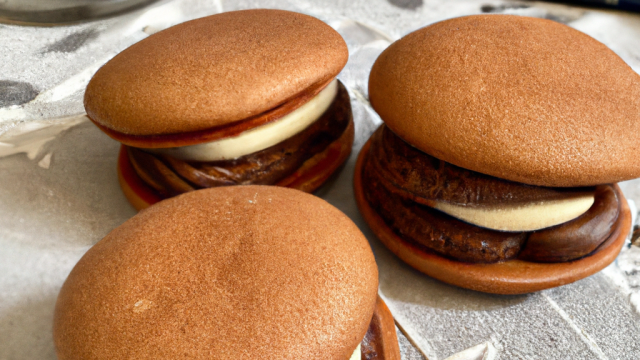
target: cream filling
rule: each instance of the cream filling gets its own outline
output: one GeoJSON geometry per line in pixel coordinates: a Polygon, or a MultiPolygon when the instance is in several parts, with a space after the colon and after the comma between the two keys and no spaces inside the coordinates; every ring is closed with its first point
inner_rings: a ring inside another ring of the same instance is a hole
{"type": "Polygon", "coordinates": [[[334,79],[329,85],[309,101],[295,110],[278,120],[243,132],[236,136],[200,144],[179,147],[155,149],[144,149],[148,152],[170,156],[181,160],[206,162],[211,161],[234,159],[263,150],[279,143],[301,132],[321,117],[321,116],[330,106],[337,94],[338,90],[337,80],[334,79]]]}
{"type": "Polygon", "coordinates": [[[357,347],[349,359],[350,360],[361,360],[361,344],[359,343],[357,347]]]}
{"type": "Polygon", "coordinates": [[[453,217],[478,226],[499,231],[534,231],[568,222],[584,214],[594,204],[594,194],[581,194],[573,198],[516,205],[503,205],[476,207],[458,205],[442,202],[434,202],[433,207],[453,217]]]}

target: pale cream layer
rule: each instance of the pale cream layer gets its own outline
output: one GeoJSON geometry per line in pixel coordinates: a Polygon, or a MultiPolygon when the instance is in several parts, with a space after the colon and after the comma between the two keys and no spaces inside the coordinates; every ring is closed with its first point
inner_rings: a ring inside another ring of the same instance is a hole
{"type": "Polygon", "coordinates": [[[337,80],[334,79],[329,85],[309,101],[300,107],[276,121],[243,132],[236,136],[205,143],[180,147],[153,149],[142,149],[145,151],[157,154],[167,155],[181,160],[206,162],[211,161],[235,159],[253,153],[263,150],[279,143],[301,132],[321,117],[323,113],[327,110],[337,95],[338,87],[337,80]]]}
{"type": "Polygon", "coordinates": [[[349,359],[350,360],[361,360],[361,344],[358,344],[357,348],[355,350],[349,359]]]}
{"type": "Polygon", "coordinates": [[[564,223],[574,219],[585,213],[594,204],[594,194],[581,194],[574,197],[566,199],[514,205],[506,204],[491,206],[466,206],[434,201],[431,206],[451,216],[466,222],[485,228],[502,231],[511,231],[515,232],[539,230],[564,223]]]}

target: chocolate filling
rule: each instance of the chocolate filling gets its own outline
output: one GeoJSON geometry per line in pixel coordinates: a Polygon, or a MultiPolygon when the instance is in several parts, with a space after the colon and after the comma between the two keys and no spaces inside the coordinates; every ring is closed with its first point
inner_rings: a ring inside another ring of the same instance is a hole
{"type": "Polygon", "coordinates": [[[232,160],[205,162],[184,161],[168,156],[152,154],[137,148],[127,147],[130,160],[136,172],[142,180],[164,197],[170,197],[195,189],[220,186],[253,184],[272,185],[292,174],[307,160],[326,149],[329,145],[340,137],[352,120],[349,95],[343,85],[339,82],[339,88],[335,99],[325,113],[316,121],[300,133],[269,148],[232,160]]]}
{"type": "Polygon", "coordinates": [[[446,214],[411,200],[396,193],[384,186],[379,177],[374,174],[373,168],[366,161],[363,174],[363,184],[368,202],[393,230],[405,239],[422,248],[434,251],[444,256],[467,262],[495,262],[516,257],[526,240],[526,235],[522,233],[509,233],[490,230],[465,223],[446,214]]]}
{"type": "Polygon", "coordinates": [[[421,203],[425,200],[438,200],[463,205],[485,205],[509,203],[513,204],[539,201],[564,199],[576,195],[574,193],[593,192],[593,188],[553,188],[528,185],[497,178],[458,167],[429,155],[413,147],[396,135],[384,125],[373,135],[371,150],[371,166],[375,167],[380,176],[396,188],[403,191],[405,196],[421,203]]]}
{"type": "Polygon", "coordinates": [[[525,247],[519,257],[526,260],[533,260],[541,262],[562,262],[586,256],[596,250],[604,240],[608,238],[614,231],[616,222],[620,213],[620,203],[616,193],[611,185],[603,185],[596,188],[595,200],[593,205],[585,214],[574,220],[563,224],[531,233],[525,247]]]}
{"type": "Polygon", "coordinates": [[[594,205],[583,215],[564,224],[533,232],[502,232],[471,225],[425,205],[420,201],[426,198],[466,204],[471,206],[509,202],[539,201],[565,198],[569,194],[586,191],[588,189],[541,188],[494,178],[463,169],[434,158],[411,147],[383,126],[372,137],[370,150],[365,159],[362,177],[367,200],[389,227],[401,237],[424,250],[433,251],[443,256],[464,262],[487,263],[503,261],[520,257],[528,261],[555,262],[574,260],[588,255],[597,250],[613,231],[620,211],[620,203],[612,186],[604,185],[596,187],[594,205]],[[408,155],[409,159],[403,159],[404,154],[408,155]]]}

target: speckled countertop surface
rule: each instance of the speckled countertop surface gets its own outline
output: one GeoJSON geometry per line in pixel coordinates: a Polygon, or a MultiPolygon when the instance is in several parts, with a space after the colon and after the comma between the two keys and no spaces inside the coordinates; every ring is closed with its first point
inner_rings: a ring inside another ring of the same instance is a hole
{"type": "MultiPolygon", "coordinates": [[[[0,226],[0,359],[56,359],[50,331],[56,295],[68,272],[89,247],[135,213],[119,190],[115,167],[118,145],[83,118],[82,97],[84,87],[95,70],[119,51],[157,31],[182,21],[224,11],[258,7],[279,8],[307,13],[326,21],[344,36],[350,48],[350,60],[340,77],[351,92],[357,135],[353,156],[337,178],[317,193],[347,213],[359,225],[371,241],[380,269],[380,294],[384,297],[398,322],[403,359],[444,359],[457,353],[459,359],[640,359],[640,247],[626,246],[616,262],[599,274],[560,288],[519,296],[495,296],[454,288],[424,276],[400,262],[378,242],[361,219],[352,196],[351,185],[355,156],[365,140],[381,121],[367,104],[367,74],[376,56],[394,40],[418,28],[446,18],[484,12],[516,14],[549,18],[579,29],[608,45],[635,70],[640,72],[640,15],[536,2],[413,0],[165,0],[145,9],[107,19],[75,25],[45,28],[0,25],[0,226]]],[[[640,204],[640,180],[620,184],[628,198],[640,204]]]]}

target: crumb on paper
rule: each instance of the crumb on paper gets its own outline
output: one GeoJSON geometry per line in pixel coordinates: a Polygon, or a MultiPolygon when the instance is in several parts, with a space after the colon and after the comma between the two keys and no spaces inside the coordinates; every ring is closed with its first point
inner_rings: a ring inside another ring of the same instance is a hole
{"type": "Polygon", "coordinates": [[[52,154],[53,153],[49,152],[38,162],[38,166],[39,166],[45,169],[49,169],[49,168],[51,164],[52,154]]]}

